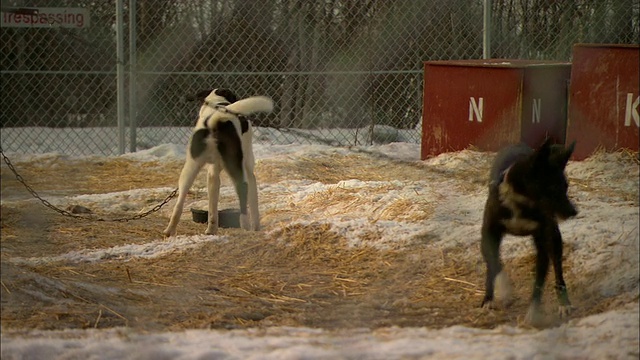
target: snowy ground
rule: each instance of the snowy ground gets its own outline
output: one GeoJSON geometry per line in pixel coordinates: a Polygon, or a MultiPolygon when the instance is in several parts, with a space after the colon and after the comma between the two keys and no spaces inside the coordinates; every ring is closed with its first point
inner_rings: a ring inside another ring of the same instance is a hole
{"type": "Polygon", "coordinates": [[[638,359],[638,303],[617,310],[567,323],[559,327],[541,331],[523,329],[506,326],[490,330],[482,330],[458,326],[437,330],[422,328],[388,328],[373,330],[326,331],[319,329],[279,327],[275,328],[222,331],[189,330],[181,332],[142,334],[123,329],[44,332],[40,331],[27,334],[14,334],[2,337],[2,359],[9,359],[239,359],[467,359],[638,359]]]}
{"type": "MultiPolygon", "coordinates": [[[[637,359],[639,355],[639,292],[638,164],[620,163],[620,155],[603,154],[596,158],[570,163],[567,172],[572,184],[570,193],[581,212],[579,216],[560,225],[566,244],[571,247],[570,271],[602,298],[622,295],[627,301],[604,312],[570,320],[556,327],[540,330],[503,324],[491,330],[461,326],[433,329],[422,327],[393,327],[332,330],[302,327],[266,327],[235,330],[189,330],[174,332],[149,332],[125,328],[45,331],[1,328],[1,359],[386,359],[604,359],[637,359]]],[[[376,247],[401,249],[411,244],[413,239],[426,233],[438,233],[439,246],[450,246],[464,242],[476,241],[486,192],[461,193],[462,182],[454,178],[436,183],[425,181],[403,181],[403,174],[397,174],[397,181],[363,181],[353,177],[331,185],[302,178],[260,185],[261,199],[279,199],[272,194],[287,194],[278,202],[261,203],[261,211],[266,214],[272,209],[317,202],[317,195],[343,191],[355,196],[351,202],[328,206],[291,223],[325,222],[348,239],[350,246],[372,245],[376,247]],[[411,216],[421,217],[419,206],[402,214],[392,212],[392,203],[428,195],[428,199],[439,199],[428,221],[414,221],[411,216]],[[373,228],[378,235],[374,240],[366,236],[373,228]]],[[[419,144],[393,143],[352,149],[313,145],[256,145],[257,166],[270,162],[312,158],[318,154],[348,154],[354,151],[443,170],[463,168],[489,155],[468,151],[446,154],[424,161],[419,160],[419,144]]],[[[190,251],[209,241],[225,240],[222,236],[183,235],[169,240],[163,239],[144,244],[131,244],[99,249],[73,251],[48,257],[14,257],[9,260],[15,264],[45,264],[59,261],[90,262],[108,258],[131,258],[162,257],[175,250],[190,251]]],[[[72,199],[107,211],[121,205],[124,197],[136,208],[150,192],[164,193],[170,188],[156,189],[135,189],[125,192],[53,198],[52,203],[64,203],[72,199]]],[[[184,145],[159,144],[148,149],[121,157],[138,161],[175,161],[184,157],[184,145]]],[[[511,237],[506,239],[502,250],[504,259],[521,257],[531,252],[531,243],[511,237]]],[[[53,154],[32,155],[27,152],[10,152],[9,157],[15,162],[41,159],[41,163],[74,160],[70,157],[53,154]]],[[[3,192],[3,205],[18,200],[3,192]]],[[[231,188],[223,188],[223,197],[232,195],[231,188]]],[[[264,231],[277,231],[276,227],[267,225],[264,231]]],[[[105,162],[115,157],[104,157],[105,162]]]]}

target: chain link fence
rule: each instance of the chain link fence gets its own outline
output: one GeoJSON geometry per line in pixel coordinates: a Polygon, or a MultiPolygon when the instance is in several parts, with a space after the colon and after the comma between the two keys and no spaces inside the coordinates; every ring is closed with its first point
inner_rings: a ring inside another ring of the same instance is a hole
{"type": "Polygon", "coordinates": [[[486,2],[481,0],[202,0],[162,1],[148,0],[74,1],[68,0],[3,1],[0,39],[2,148],[6,151],[38,153],[59,152],[72,155],[95,154],[112,155],[127,150],[143,149],[165,143],[186,144],[199,105],[185,101],[185,96],[206,88],[229,87],[240,96],[271,95],[277,105],[273,114],[254,117],[256,142],[267,144],[296,143],[323,143],[342,146],[396,141],[419,142],[424,60],[475,59],[483,57],[483,16],[490,13],[489,56],[495,58],[557,60],[569,61],[573,43],[638,43],[640,6],[636,0],[495,0],[486,2]]]}

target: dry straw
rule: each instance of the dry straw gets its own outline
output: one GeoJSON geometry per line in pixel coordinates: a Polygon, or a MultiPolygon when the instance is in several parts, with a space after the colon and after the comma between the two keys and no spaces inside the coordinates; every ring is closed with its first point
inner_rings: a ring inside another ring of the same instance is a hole
{"type": "MultiPolygon", "coordinates": [[[[518,298],[511,309],[488,314],[479,308],[484,282],[484,270],[477,243],[467,241],[436,247],[437,235],[426,234],[405,248],[382,250],[367,246],[350,247],[348,241],[325,223],[299,221],[307,214],[329,204],[339,212],[354,212],[367,205],[368,197],[393,190],[398,179],[405,184],[421,181],[457,184],[461,193],[484,191],[492,154],[470,152],[462,158],[470,159],[450,167],[435,164],[431,161],[461,161],[454,157],[411,162],[403,162],[369,154],[323,155],[291,160],[261,160],[257,167],[258,181],[263,184],[295,179],[303,179],[335,185],[344,180],[380,181],[380,187],[369,188],[366,196],[355,189],[335,187],[300,204],[291,204],[285,208],[271,208],[263,213],[264,232],[248,232],[237,229],[220,229],[220,236],[195,249],[181,250],[153,259],[107,259],[93,263],[52,263],[35,266],[17,265],[7,261],[14,257],[48,257],[84,249],[102,249],[126,244],[158,241],[167,220],[164,213],[129,223],[98,223],[80,222],[51,212],[33,201],[4,202],[2,206],[2,327],[55,329],[124,326],[156,330],[173,330],[189,328],[229,328],[263,326],[355,327],[408,326],[442,327],[456,325],[492,327],[498,324],[517,322],[516,316],[525,312],[531,283],[533,256],[515,259],[507,264],[518,298]]],[[[37,189],[45,192],[71,194],[106,193],[139,188],[175,187],[182,163],[137,162],[119,158],[105,160],[61,161],[49,168],[18,164],[18,169],[37,189]]],[[[400,199],[383,208],[376,208],[371,220],[429,221],[436,199],[424,199],[417,193],[415,198],[400,199]]],[[[181,235],[201,234],[205,227],[185,217],[179,227],[181,235]]],[[[2,192],[14,191],[19,184],[12,182],[3,166],[2,192]]],[[[277,197],[286,194],[261,195],[261,203],[282,203],[277,197]]],[[[590,297],[575,287],[571,295],[578,303],[590,297]]],[[[586,306],[575,315],[582,316],[596,310],[595,306],[586,306]]],[[[364,236],[377,240],[381,236],[372,230],[364,236]]],[[[196,186],[205,186],[202,173],[196,186]]],[[[575,283],[569,270],[566,282],[575,283]]],[[[554,292],[549,287],[546,296],[554,292]]]]}

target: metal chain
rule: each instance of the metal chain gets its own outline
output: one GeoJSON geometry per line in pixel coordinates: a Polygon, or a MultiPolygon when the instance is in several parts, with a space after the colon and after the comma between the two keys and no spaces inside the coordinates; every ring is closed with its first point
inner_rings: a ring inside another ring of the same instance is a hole
{"type": "Polygon", "coordinates": [[[207,106],[212,107],[217,110],[223,113],[228,113],[235,116],[241,116],[244,114],[241,114],[235,111],[229,109],[225,106],[217,104],[213,105],[208,102],[205,102],[207,106]]]}
{"type": "Polygon", "coordinates": [[[120,222],[126,222],[140,219],[160,210],[165,205],[174,197],[177,195],[178,189],[174,189],[163,201],[149,210],[131,217],[116,218],[112,219],[107,219],[91,216],[81,216],[55,206],[45,199],[42,198],[23,178],[17,171],[11,162],[5,154],[1,146],[0,147],[0,153],[2,156],[4,161],[15,176],[18,182],[22,184],[32,196],[41,201],[43,205],[51,209],[64,216],[72,217],[78,219],[97,221],[120,222]]]}

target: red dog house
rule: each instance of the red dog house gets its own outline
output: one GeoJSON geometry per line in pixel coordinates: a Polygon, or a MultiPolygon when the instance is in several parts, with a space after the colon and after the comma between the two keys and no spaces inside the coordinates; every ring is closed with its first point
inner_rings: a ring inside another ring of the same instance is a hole
{"type": "Polygon", "coordinates": [[[484,151],[496,151],[508,144],[523,142],[536,148],[549,136],[557,143],[565,143],[567,87],[571,72],[571,63],[543,61],[491,59],[487,60],[432,61],[424,62],[424,85],[421,159],[446,152],[463,150],[471,146],[484,151]]]}
{"type": "Polygon", "coordinates": [[[639,57],[640,50],[638,45],[578,44],[573,47],[573,61],[571,77],[567,134],[567,142],[577,140],[574,158],[578,160],[583,159],[590,155],[597,149],[614,150],[627,148],[638,151],[640,118],[639,113],[640,62],[639,57]]]}

